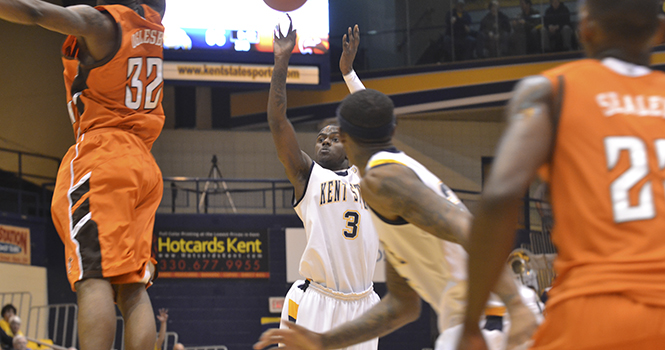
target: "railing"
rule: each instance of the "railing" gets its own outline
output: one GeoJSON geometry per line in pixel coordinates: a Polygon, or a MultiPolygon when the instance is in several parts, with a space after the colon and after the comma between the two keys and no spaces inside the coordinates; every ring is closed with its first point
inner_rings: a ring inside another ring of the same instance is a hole
{"type": "Polygon", "coordinates": [[[174,345],[178,343],[178,338],[179,340],[178,334],[175,332],[165,332],[166,336],[162,347],[163,350],[167,350],[172,349],[174,345]],[[170,342],[169,339],[174,339],[170,342]]]}
{"type": "Polygon", "coordinates": [[[56,172],[62,159],[59,158],[36,153],[22,151],[4,148],[0,147],[0,153],[4,158],[7,153],[17,157],[17,161],[12,170],[6,170],[16,175],[20,179],[30,178],[29,179],[43,180],[47,182],[53,182],[56,177],[37,173],[36,167],[40,164],[30,163],[29,168],[33,168],[28,172],[25,171],[26,165],[26,159],[32,159],[33,162],[45,161],[49,163],[54,162],[56,172]]]}
{"type": "Polygon", "coordinates": [[[15,176],[17,180],[15,184],[6,183],[0,186],[0,197],[4,199],[1,203],[0,211],[16,214],[42,217],[48,215],[48,204],[50,196],[49,188],[52,188],[60,161],[60,158],[35,153],[9,149],[0,147],[0,159],[3,165],[2,171],[15,176]],[[54,175],[43,175],[48,172],[54,175]],[[35,183],[28,183],[24,181],[30,181],[35,183]]]}
{"type": "Polygon", "coordinates": [[[187,347],[184,349],[189,350],[228,350],[228,348],[226,346],[222,345],[217,345],[213,346],[209,346],[191,347],[187,347]]]}
{"type": "Polygon", "coordinates": [[[65,304],[56,304],[30,307],[30,320],[35,322],[29,322],[26,332],[26,336],[38,339],[51,339],[53,343],[65,347],[76,347],[77,343],[77,320],[78,308],[76,304],[72,303],[65,304]]]}
{"type": "Polygon", "coordinates": [[[293,189],[288,180],[278,179],[230,179],[208,178],[164,177],[164,194],[158,212],[183,213],[229,213],[252,214],[282,214],[293,213],[291,202],[293,194],[293,189]]]}
{"type": "Polygon", "coordinates": [[[29,292],[22,291],[24,292],[10,292],[0,293],[0,307],[3,307],[8,304],[12,304],[16,308],[17,312],[17,316],[21,318],[23,324],[28,328],[24,328],[26,331],[26,335],[28,329],[30,326],[30,312],[32,300],[32,294],[29,292]]]}

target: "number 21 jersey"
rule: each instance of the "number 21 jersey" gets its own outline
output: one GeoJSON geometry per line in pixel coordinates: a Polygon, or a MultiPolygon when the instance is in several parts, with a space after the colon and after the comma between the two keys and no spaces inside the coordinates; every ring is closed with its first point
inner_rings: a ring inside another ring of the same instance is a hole
{"type": "Polygon", "coordinates": [[[555,222],[552,237],[559,250],[559,255],[555,266],[557,277],[548,302],[548,308],[563,300],[577,296],[605,293],[622,293],[643,303],[665,306],[665,146],[665,74],[611,58],[601,60],[588,59],[565,65],[543,73],[551,81],[561,106],[551,162],[540,173],[549,180],[555,222]]]}

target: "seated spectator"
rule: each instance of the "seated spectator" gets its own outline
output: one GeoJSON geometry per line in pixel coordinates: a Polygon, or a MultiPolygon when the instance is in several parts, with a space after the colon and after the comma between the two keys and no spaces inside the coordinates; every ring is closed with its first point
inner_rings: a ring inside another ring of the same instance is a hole
{"type": "Polygon", "coordinates": [[[167,324],[168,316],[168,309],[163,308],[159,309],[159,315],[155,316],[159,320],[160,324],[158,335],[155,345],[155,350],[158,350],[162,348],[166,337],[167,324]]]}
{"type": "Polygon", "coordinates": [[[9,319],[17,314],[17,309],[11,304],[7,304],[1,309],[2,319],[0,319],[0,328],[7,334],[11,336],[13,336],[13,332],[12,334],[11,331],[9,324],[9,319]]]}
{"type": "Polygon", "coordinates": [[[520,6],[522,11],[518,18],[512,21],[514,32],[512,39],[513,53],[518,55],[529,54],[542,53],[541,36],[541,31],[543,26],[541,22],[541,18],[540,14],[537,10],[533,9],[531,0],[520,0],[520,6]]]}
{"type": "Polygon", "coordinates": [[[28,350],[27,346],[28,342],[25,336],[21,335],[16,335],[13,339],[13,341],[12,350],[28,350]]]}
{"type": "Polygon", "coordinates": [[[4,350],[9,349],[12,347],[13,342],[13,338],[7,334],[4,330],[0,328],[0,348],[4,350]]]}
{"type": "Polygon", "coordinates": [[[472,59],[476,41],[472,35],[470,27],[472,22],[471,17],[464,9],[465,4],[464,0],[456,0],[454,9],[446,14],[446,33],[444,37],[444,49],[447,59],[456,61],[472,59]]]}
{"type": "Polygon", "coordinates": [[[542,31],[544,49],[546,52],[563,51],[569,51],[573,49],[572,43],[573,37],[573,31],[571,21],[571,17],[569,9],[559,0],[550,0],[550,5],[545,12],[544,21],[545,28],[542,31]]]}
{"type": "Polygon", "coordinates": [[[481,20],[480,29],[477,40],[479,45],[477,54],[478,58],[508,56],[509,38],[512,30],[509,17],[499,10],[499,1],[493,0],[489,4],[489,13],[481,20]]]}
{"type": "Polygon", "coordinates": [[[181,343],[176,343],[173,348],[173,350],[185,350],[185,348],[183,344],[181,343]]]}
{"type": "Polygon", "coordinates": [[[21,335],[22,337],[23,333],[20,330],[21,322],[21,318],[20,320],[19,316],[14,315],[9,319],[10,331],[12,332],[7,334],[10,336],[15,337],[21,335]]]}

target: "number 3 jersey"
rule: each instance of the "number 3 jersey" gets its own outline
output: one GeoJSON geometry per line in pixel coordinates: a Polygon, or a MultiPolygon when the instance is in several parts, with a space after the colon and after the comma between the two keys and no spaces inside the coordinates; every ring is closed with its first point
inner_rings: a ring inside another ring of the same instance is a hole
{"type": "Polygon", "coordinates": [[[294,206],[296,212],[303,222],[307,237],[307,244],[300,262],[300,274],[330,289],[346,293],[361,293],[372,286],[372,280],[378,255],[379,241],[371,220],[369,211],[360,194],[360,178],[357,167],[353,166],[346,170],[335,172],[324,168],[313,162],[303,197],[294,206]]]}
{"type": "Polygon", "coordinates": [[[163,82],[162,68],[164,28],[159,14],[148,6],[142,5],[143,16],[128,7],[120,5],[108,5],[95,7],[100,11],[113,17],[117,24],[117,32],[121,40],[117,48],[106,58],[92,65],[87,65],[79,60],[79,49],[81,44],[74,35],[67,38],[62,48],[65,84],[67,91],[68,109],[76,137],[93,129],[104,128],[116,128],[125,130],[139,137],[149,149],[161,131],[164,121],[164,113],[161,105],[163,82]]]}
{"type": "Polygon", "coordinates": [[[576,296],[605,293],[621,293],[643,303],[665,306],[665,132],[665,74],[611,58],[600,61],[589,59],[565,65],[543,73],[553,84],[557,100],[561,101],[560,112],[551,161],[540,170],[541,177],[550,182],[552,204],[555,223],[551,237],[560,251],[555,266],[557,277],[548,302],[548,308],[559,302],[576,296]]]}

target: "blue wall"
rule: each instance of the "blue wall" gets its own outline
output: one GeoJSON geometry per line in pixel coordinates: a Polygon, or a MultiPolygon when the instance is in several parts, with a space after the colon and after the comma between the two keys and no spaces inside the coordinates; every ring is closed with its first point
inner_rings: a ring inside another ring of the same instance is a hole
{"type": "MultiPolygon", "coordinates": [[[[269,313],[268,300],[269,296],[284,296],[290,286],[286,281],[286,263],[284,227],[303,227],[297,215],[170,215],[159,214],[156,219],[156,229],[217,230],[269,228],[270,278],[265,280],[203,279],[160,279],[148,290],[155,312],[160,308],[169,308],[168,330],[179,334],[179,341],[188,346],[213,345],[226,345],[230,350],[249,349],[262,332],[261,317],[276,317],[280,315],[269,313]]],[[[33,247],[33,264],[38,265],[47,257],[49,297],[49,304],[75,302],[76,298],[67,281],[64,264],[64,248],[50,221],[21,219],[7,220],[3,218],[0,223],[31,228],[33,247]]],[[[380,340],[379,346],[381,350],[423,349],[432,346],[436,331],[436,316],[427,304],[423,304],[423,311],[419,320],[380,340]]],[[[374,287],[381,297],[386,293],[385,284],[380,283],[374,287]]]]}
{"type": "MultiPolygon", "coordinates": [[[[269,316],[276,317],[278,314],[270,314],[268,308],[268,296],[284,296],[290,286],[286,281],[286,264],[284,227],[303,227],[301,222],[296,215],[277,216],[269,215],[157,215],[156,227],[162,229],[208,230],[212,228],[216,230],[269,228],[270,266],[270,280],[176,279],[158,279],[154,286],[148,290],[155,310],[162,308],[169,308],[169,317],[168,330],[178,333],[180,342],[187,346],[210,345],[226,345],[230,349],[249,349],[258,338],[262,330],[260,318],[269,316]]],[[[433,312],[425,304],[420,320],[380,340],[380,349],[420,349],[432,346],[432,321],[433,312]]],[[[377,284],[376,290],[382,297],[385,293],[385,284],[377,284]]]]}

